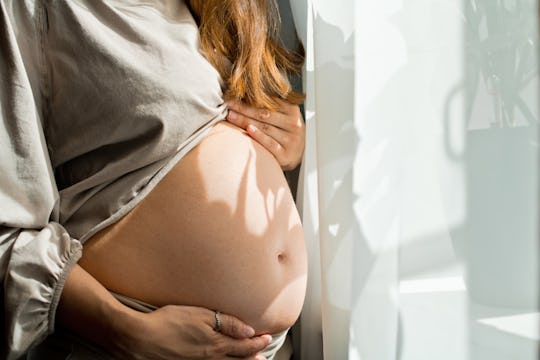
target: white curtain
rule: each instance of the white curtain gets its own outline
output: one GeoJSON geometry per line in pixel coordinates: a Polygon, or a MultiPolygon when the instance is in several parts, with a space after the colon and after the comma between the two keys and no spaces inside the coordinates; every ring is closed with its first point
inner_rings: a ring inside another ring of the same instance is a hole
{"type": "Polygon", "coordinates": [[[302,184],[303,215],[310,260],[308,295],[302,316],[301,349],[302,359],[323,359],[333,359],[343,359],[363,353],[371,359],[391,359],[395,352],[397,328],[397,315],[395,299],[392,289],[396,289],[397,273],[396,246],[399,224],[396,163],[383,164],[387,169],[379,169],[379,161],[385,152],[399,152],[398,146],[382,131],[387,124],[379,124],[374,128],[360,121],[362,87],[356,79],[361,75],[355,54],[355,25],[357,14],[354,0],[291,2],[299,32],[307,51],[306,71],[304,77],[306,99],[306,117],[308,137],[302,184]],[[372,175],[382,171],[388,175],[384,182],[376,184],[372,175]],[[362,130],[370,132],[369,142],[359,146],[362,130]]]}
{"type": "Polygon", "coordinates": [[[299,328],[300,340],[297,350],[303,360],[331,359],[372,360],[497,360],[510,359],[537,360],[540,341],[538,213],[538,122],[540,113],[538,82],[538,5],[536,0],[294,0],[290,1],[298,32],[308,53],[303,81],[306,94],[307,145],[298,196],[305,228],[309,260],[308,290],[299,328]]]}

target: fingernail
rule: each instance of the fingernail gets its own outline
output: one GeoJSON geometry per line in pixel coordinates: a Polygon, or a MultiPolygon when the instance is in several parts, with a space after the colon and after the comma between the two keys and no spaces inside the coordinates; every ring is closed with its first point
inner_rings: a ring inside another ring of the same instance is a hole
{"type": "Polygon", "coordinates": [[[236,113],[234,111],[230,110],[229,110],[227,118],[230,120],[235,120],[237,117],[236,113]]]}
{"type": "Polygon", "coordinates": [[[258,360],[266,360],[266,358],[265,357],[261,355],[257,355],[255,359],[258,360]]]}
{"type": "Polygon", "coordinates": [[[255,334],[255,330],[252,328],[248,326],[247,325],[244,329],[244,335],[247,337],[253,337],[255,334]]]}
{"type": "Polygon", "coordinates": [[[262,336],[267,339],[270,344],[272,340],[272,336],[268,334],[266,334],[262,336]]]}
{"type": "Polygon", "coordinates": [[[257,131],[257,129],[254,125],[250,124],[248,124],[247,127],[248,132],[249,132],[253,133],[257,131]]]}

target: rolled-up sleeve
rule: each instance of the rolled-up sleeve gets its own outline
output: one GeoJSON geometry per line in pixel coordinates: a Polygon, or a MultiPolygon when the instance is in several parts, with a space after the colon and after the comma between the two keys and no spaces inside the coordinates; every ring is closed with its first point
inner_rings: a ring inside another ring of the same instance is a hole
{"type": "Polygon", "coordinates": [[[2,281],[5,355],[1,358],[18,359],[32,346],[40,342],[53,330],[56,309],[67,274],[81,256],[82,247],[79,241],[72,238],[58,222],[58,194],[44,132],[43,88],[40,82],[45,78],[43,68],[45,67],[41,53],[43,45],[40,41],[40,26],[46,19],[38,5],[42,1],[18,0],[1,0],[0,5],[0,281],[2,281]]]}

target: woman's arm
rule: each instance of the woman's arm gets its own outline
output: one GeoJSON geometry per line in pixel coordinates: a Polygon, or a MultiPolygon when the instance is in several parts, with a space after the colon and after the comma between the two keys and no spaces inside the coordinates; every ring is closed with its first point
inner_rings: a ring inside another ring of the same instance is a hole
{"type": "Polygon", "coordinates": [[[40,25],[44,24],[45,14],[41,2],[10,0],[0,0],[0,256],[0,285],[2,289],[3,323],[0,358],[9,360],[22,358],[28,350],[39,343],[54,330],[57,312],[64,326],[78,329],[89,338],[107,347],[123,346],[139,352],[138,357],[152,358],[143,352],[154,353],[168,345],[178,352],[191,351],[175,358],[184,358],[206,352],[211,354],[228,352],[241,355],[258,351],[269,342],[267,336],[249,339],[244,326],[237,320],[223,315],[223,333],[242,338],[237,340],[212,331],[213,313],[205,309],[170,306],[149,314],[138,314],[118,304],[100,284],[76,264],[82,253],[82,244],[72,237],[59,222],[59,197],[43,129],[41,85],[44,64],[41,60],[40,25]],[[109,343],[112,334],[120,336],[121,342],[109,343]],[[62,305],[58,313],[57,306],[61,297],[62,305]],[[190,341],[196,345],[186,348],[190,341]]]}
{"type": "Polygon", "coordinates": [[[44,339],[54,328],[54,317],[66,274],[81,256],[82,247],[79,241],[73,239],[58,221],[58,191],[55,183],[42,125],[40,86],[39,78],[41,71],[39,39],[36,19],[42,15],[37,6],[32,6],[26,1],[2,0],[0,4],[0,249],[0,282],[3,292],[3,321],[0,359],[19,359],[32,347],[44,339]]]}
{"type": "Polygon", "coordinates": [[[167,306],[150,313],[141,313],[126,307],[118,301],[96,280],[79,265],[75,265],[67,278],[58,309],[58,320],[61,325],[98,344],[119,358],[136,359],[225,359],[233,356],[257,360],[256,354],[267,346],[272,338],[268,335],[253,337],[254,330],[234,317],[222,314],[221,333],[214,331],[214,312],[206,309],[188,306],[167,306]]]}

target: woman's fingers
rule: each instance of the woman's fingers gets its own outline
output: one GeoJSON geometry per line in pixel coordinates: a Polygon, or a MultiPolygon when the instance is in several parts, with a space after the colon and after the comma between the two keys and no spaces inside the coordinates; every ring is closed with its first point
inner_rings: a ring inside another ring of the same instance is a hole
{"type": "Polygon", "coordinates": [[[303,155],[305,143],[305,126],[298,106],[289,104],[281,101],[279,111],[270,111],[266,109],[261,109],[249,106],[238,101],[229,103],[229,109],[227,120],[231,123],[247,131],[249,135],[262,145],[275,156],[283,170],[292,170],[299,164],[303,155]]]}
{"type": "Polygon", "coordinates": [[[144,354],[144,359],[158,359],[162,360],[175,359],[191,360],[202,359],[222,360],[226,359],[237,358],[256,360],[258,355],[271,341],[270,335],[253,336],[254,330],[246,324],[233,316],[220,313],[220,332],[215,331],[216,321],[216,312],[201,307],[169,305],[158,309],[151,313],[142,313],[137,315],[138,320],[136,323],[139,327],[133,331],[133,341],[125,349],[121,349],[125,354],[124,358],[140,358],[144,354]]]}
{"type": "MultiPolygon", "coordinates": [[[[262,145],[273,154],[276,158],[280,158],[283,151],[284,151],[284,147],[275,139],[278,137],[273,137],[268,135],[268,130],[265,131],[260,129],[256,126],[252,124],[248,124],[246,130],[249,135],[262,145]]],[[[262,125],[261,128],[265,128],[262,125]]]]}
{"type": "MultiPolygon", "coordinates": [[[[235,317],[230,315],[220,313],[220,318],[221,324],[219,332],[223,335],[219,342],[219,347],[224,347],[218,350],[218,351],[234,357],[247,357],[250,359],[264,360],[263,356],[253,357],[253,355],[263,350],[271,342],[272,338],[270,335],[255,336],[255,330],[251,327],[235,317]]],[[[215,321],[215,317],[212,317],[212,321],[215,321]]]]}
{"type": "Polygon", "coordinates": [[[249,126],[251,125],[258,129],[263,133],[275,140],[277,143],[282,144],[287,142],[287,137],[289,134],[288,132],[268,123],[257,120],[236,112],[230,109],[227,120],[231,123],[249,132],[249,126]]]}
{"type": "Polygon", "coordinates": [[[257,353],[262,351],[265,347],[269,345],[273,338],[269,335],[261,335],[249,339],[245,339],[241,340],[228,338],[225,339],[223,345],[225,347],[221,350],[229,356],[236,357],[247,357],[252,356],[257,353]]]}
{"type": "MultiPolygon", "coordinates": [[[[245,324],[241,321],[235,317],[225,314],[220,314],[221,324],[220,328],[220,332],[225,335],[233,338],[238,339],[250,338],[254,336],[255,332],[253,328],[245,324]]],[[[212,317],[211,324],[214,324],[215,319],[213,315],[212,317]]]]}
{"type": "Polygon", "coordinates": [[[233,356],[227,357],[227,359],[240,360],[267,360],[266,357],[265,357],[261,355],[256,355],[254,356],[243,357],[239,357],[233,356]]]}
{"type": "Polygon", "coordinates": [[[267,109],[263,109],[250,106],[242,102],[237,101],[233,101],[228,103],[228,109],[233,111],[233,118],[235,114],[242,115],[236,117],[240,125],[236,125],[245,129],[245,125],[246,127],[249,119],[267,123],[276,127],[281,128],[286,128],[288,124],[287,120],[284,119],[284,114],[279,111],[275,111],[273,112],[267,109]]]}

